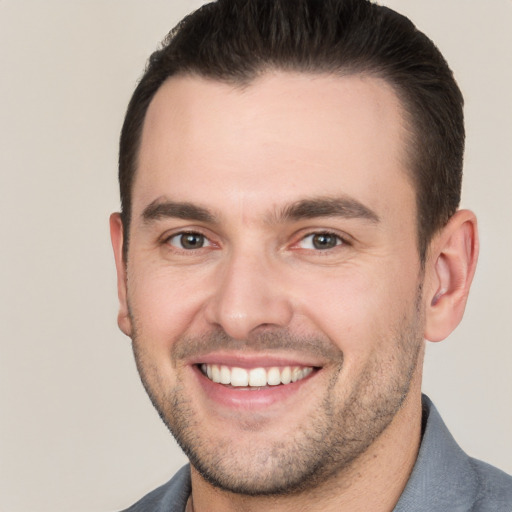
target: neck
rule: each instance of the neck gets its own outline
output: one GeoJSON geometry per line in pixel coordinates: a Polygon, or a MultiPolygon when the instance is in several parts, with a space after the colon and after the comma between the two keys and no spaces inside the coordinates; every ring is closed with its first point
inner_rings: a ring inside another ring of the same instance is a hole
{"type": "Polygon", "coordinates": [[[227,512],[271,510],[278,512],[318,511],[359,512],[370,510],[374,512],[389,512],[393,510],[407,482],[416,460],[421,438],[421,394],[419,385],[413,385],[402,407],[386,430],[379,437],[350,467],[335,475],[321,485],[304,493],[279,496],[242,496],[217,489],[203,479],[192,466],[192,495],[195,512],[227,512]]]}

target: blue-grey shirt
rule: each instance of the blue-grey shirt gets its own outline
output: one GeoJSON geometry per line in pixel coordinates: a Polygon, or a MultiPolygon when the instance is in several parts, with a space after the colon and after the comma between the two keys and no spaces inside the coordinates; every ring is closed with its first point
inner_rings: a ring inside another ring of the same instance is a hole
{"type": "MultiPolygon", "coordinates": [[[[423,435],[418,457],[409,480],[393,512],[512,512],[512,477],[492,466],[467,456],[456,443],[430,400],[423,395],[423,435]]],[[[191,489],[189,466],[185,466],[167,483],[150,493],[124,512],[184,512],[191,489]]]]}

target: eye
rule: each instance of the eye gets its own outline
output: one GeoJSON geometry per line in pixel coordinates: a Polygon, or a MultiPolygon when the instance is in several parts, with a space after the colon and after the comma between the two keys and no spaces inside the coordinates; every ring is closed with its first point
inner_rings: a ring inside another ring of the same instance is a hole
{"type": "Polygon", "coordinates": [[[212,245],[207,238],[203,234],[194,232],[189,232],[187,233],[180,233],[173,236],[167,239],[167,243],[174,247],[181,249],[190,250],[198,249],[212,245]]]}
{"type": "Polygon", "coordinates": [[[320,233],[313,233],[304,237],[299,243],[298,246],[302,249],[323,250],[327,250],[343,244],[344,242],[339,236],[332,233],[324,232],[320,233]]]}

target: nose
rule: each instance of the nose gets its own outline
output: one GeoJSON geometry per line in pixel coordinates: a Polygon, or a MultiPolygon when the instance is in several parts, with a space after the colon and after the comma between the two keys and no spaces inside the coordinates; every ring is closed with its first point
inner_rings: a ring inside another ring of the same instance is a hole
{"type": "Polygon", "coordinates": [[[244,255],[231,255],[230,261],[225,261],[215,276],[215,289],[206,306],[206,318],[209,323],[220,327],[232,338],[240,340],[247,339],[250,333],[262,327],[284,327],[288,325],[293,315],[292,304],[278,264],[270,259],[258,254],[244,255]]]}

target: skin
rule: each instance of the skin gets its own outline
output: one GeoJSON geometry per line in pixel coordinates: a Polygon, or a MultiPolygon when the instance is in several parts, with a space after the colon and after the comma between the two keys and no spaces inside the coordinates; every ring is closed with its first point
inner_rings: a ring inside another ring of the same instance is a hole
{"type": "Polygon", "coordinates": [[[460,211],[432,241],[425,268],[421,267],[417,248],[415,192],[407,171],[406,135],[400,101],[386,83],[374,77],[313,75],[274,72],[265,75],[243,89],[187,75],[170,79],[160,88],[147,111],[133,191],[133,211],[127,262],[122,259],[123,230],[118,213],[111,216],[111,231],[117,266],[120,304],[119,326],[132,340],[138,368],[153,403],[192,461],[193,507],[202,510],[392,510],[412,470],[421,438],[421,367],[425,339],[442,340],[460,321],[477,259],[476,222],[472,212],[460,211]],[[295,364],[316,368],[312,375],[295,385],[257,391],[235,390],[208,381],[196,367],[204,361],[249,367],[295,364]],[[313,245],[315,234],[327,234],[334,243],[326,249],[313,245]],[[183,233],[193,233],[198,248],[183,248],[183,233]]]}

